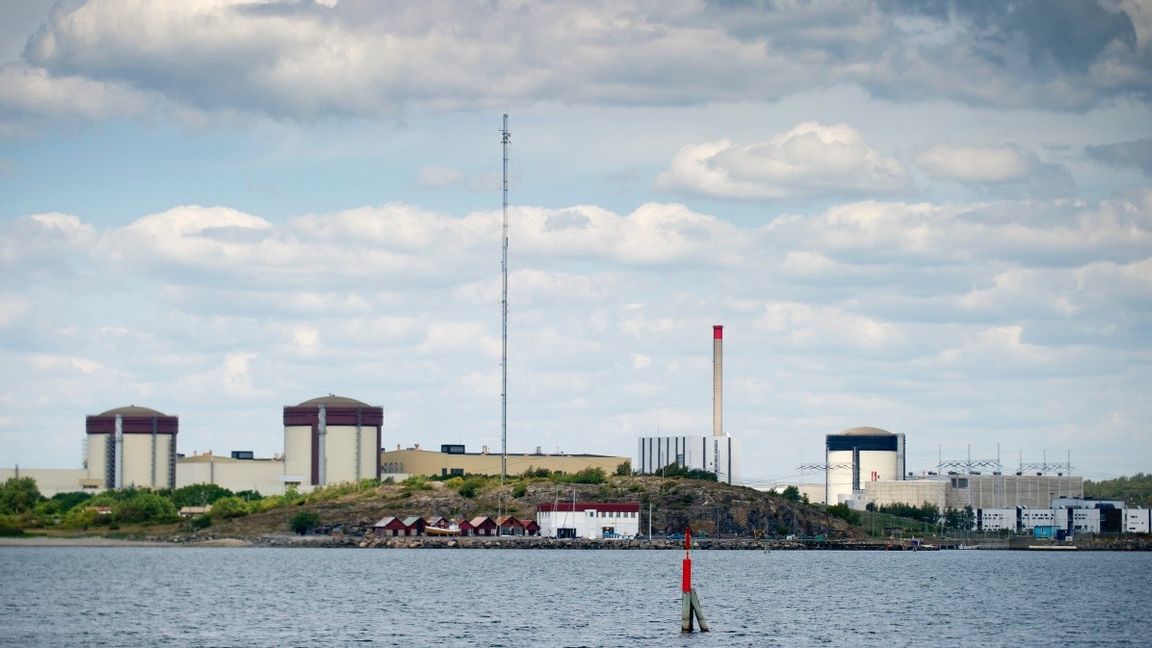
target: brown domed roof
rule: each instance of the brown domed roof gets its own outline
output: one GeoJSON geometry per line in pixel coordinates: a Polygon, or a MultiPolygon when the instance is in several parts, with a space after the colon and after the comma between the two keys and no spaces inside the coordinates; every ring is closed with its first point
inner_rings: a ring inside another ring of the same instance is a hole
{"type": "Polygon", "coordinates": [[[339,407],[370,407],[367,403],[351,398],[331,394],[307,400],[299,404],[298,407],[317,407],[321,405],[339,407]]]}
{"type": "Polygon", "coordinates": [[[151,408],[133,405],[129,405],[108,410],[100,414],[99,416],[166,416],[165,414],[157,410],[151,408]]]}
{"type": "Polygon", "coordinates": [[[845,430],[836,434],[839,436],[893,436],[893,433],[879,428],[867,426],[863,426],[845,430]]]}

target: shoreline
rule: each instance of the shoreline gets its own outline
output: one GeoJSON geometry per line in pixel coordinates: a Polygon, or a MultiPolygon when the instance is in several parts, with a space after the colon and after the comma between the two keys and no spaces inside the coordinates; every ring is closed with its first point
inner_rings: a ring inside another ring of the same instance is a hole
{"type": "MultiPolygon", "coordinates": [[[[321,548],[370,549],[436,549],[491,550],[510,549],[551,550],[669,550],[684,550],[683,542],[677,540],[567,539],[515,536],[482,536],[448,537],[421,536],[376,538],[368,536],[267,534],[252,537],[180,536],[126,539],[97,536],[64,537],[46,536],[0,537],[0,547],[129,547],[321,548]]],[[[1003,542],[963,545],[923,546],[917,549],[884,541],[864,540],[812,540],[806,541],[741,538],[703,538],[693,541],[693,550],[716,551],[931,551],[969,549],[988,551],[1016,551],[1028,548],[1003,542]]],[[[1075,543],[1079,551],[1152,551],[1152,539],[1131,539],[1115,541],[1075,543]]]]}

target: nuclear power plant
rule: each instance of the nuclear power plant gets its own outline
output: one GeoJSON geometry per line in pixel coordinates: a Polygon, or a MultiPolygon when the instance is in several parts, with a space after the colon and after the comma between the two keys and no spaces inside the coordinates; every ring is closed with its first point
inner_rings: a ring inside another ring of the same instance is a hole
{"type": "Polygon", "coordinates": [[[691,470],[699,470],[715,473],[717,481],[728,483],[739,483],[737,447],[736,440],[723,431],[723,325],[713,325],[713,410],[712,414],[713,428],[711,436],[656,436],[640,437],[638,452],[633,466],[635,471],[644,474],[659,474],[662,469],[673,464],[691,470]]]}

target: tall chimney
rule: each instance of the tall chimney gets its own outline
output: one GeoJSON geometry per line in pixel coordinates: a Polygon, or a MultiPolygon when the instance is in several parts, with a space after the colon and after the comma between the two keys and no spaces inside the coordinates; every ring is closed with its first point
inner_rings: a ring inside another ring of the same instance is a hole
{"type": "Polygon", "coordinates": [[[722,369],[723,359],[722,345],[723,341],[723,325],[713,325],[713,437],[723,437],[722,411],[723,407],[723,397],[722,393],[723,373],[722,369]]]}

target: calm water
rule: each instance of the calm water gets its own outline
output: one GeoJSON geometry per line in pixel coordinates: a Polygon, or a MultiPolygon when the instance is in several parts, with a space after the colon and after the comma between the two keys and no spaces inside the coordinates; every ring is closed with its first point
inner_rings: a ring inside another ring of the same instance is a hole
{"type": "Polygon", "coordinates": [[[693,552],[694,578],[712,633],[680,635],[679,551],[366,550],[178,548],[56,548],[0,547],[0,646],[329,646],[362,643],[423,646],[891,646],[1151,645],[1152,554],[985,552],[693,552]]]}

